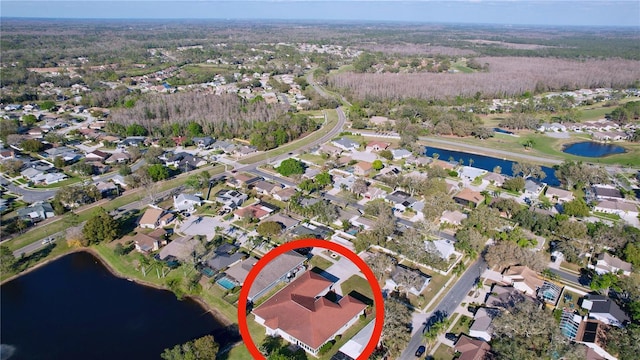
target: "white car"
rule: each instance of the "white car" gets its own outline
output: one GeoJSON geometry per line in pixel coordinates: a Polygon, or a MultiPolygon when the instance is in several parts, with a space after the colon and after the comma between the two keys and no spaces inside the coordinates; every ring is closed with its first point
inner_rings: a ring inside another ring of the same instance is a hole
{"type": "Polygon", "coordinates": [[[44,245],[47,245],[52,243],[56,240],[53,238],[47,238],[42,241],[43,246],[44,245]]]}

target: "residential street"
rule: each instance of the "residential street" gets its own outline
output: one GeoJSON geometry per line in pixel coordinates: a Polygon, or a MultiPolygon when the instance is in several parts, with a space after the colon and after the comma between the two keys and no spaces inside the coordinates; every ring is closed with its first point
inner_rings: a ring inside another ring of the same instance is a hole
{"type": "Polygon", "coordinates": [[[415,359],[415,352],[420,345],[424,343],[423,337],[423,333],[427,326],[439,320],[450,316],[460,304],[479,278],[481,273],[488,267],[482,258],[471,264],[467,270],[455,283],[434,309],[432,312],[428,313],[427,320],[422,329],[414,329],[415,332],[405,350],[398,359],[403,360],[415,359]]]}

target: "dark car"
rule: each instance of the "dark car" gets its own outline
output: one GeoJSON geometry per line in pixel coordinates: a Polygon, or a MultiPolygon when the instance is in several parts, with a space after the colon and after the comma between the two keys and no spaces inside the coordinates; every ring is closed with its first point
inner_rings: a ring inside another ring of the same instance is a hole
{"type": "Polygon", "coordinates": [[[425,353],[426,349],[427,348],[423,345],[420,345],[416,351],[415,355],[416,357],[420,357],[425,353]]]}
{"type": "Polygon", "coordinates": [[[445,336],[445,338],[451,341],[456,342],[458,338],[458,335],[454,333],[446,333],[445,336]]]}

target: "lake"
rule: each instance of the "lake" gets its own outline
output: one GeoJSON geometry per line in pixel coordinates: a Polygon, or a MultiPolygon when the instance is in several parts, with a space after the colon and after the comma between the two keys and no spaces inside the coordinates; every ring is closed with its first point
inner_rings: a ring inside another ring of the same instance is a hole
{"type": "Polygon", "coordinates": [[[212,333],[221,347],[239,339],[236,331],[228,330],[195,301],[188,299],[179,302],[172,292],[147,287],[113,276],[92,254],[81,252],[68,255],[1,286],[0,291],[2,342],[4,349],[8,344],[15,351],[11,359],[159,359],[163,349],[212,333]]]}
{"type": "MultiPolygon", "coordinates": [[[[432,147],[426,147],[425,152],[426,156],[431,156],[435,153],[439,154],[439,160],[448,161],[452,156],[455,162],[457,162],[461,159],[463,160],[465,165],[471,166],[489,171],[493,171],[496,166],[501,166],[501,173],[505,175],[511,176],[513,175],[512,168],[514,161],[481,155],[432,147]],[[473,159],[473,164],[470,165],[470,159],[473,159]]],[[[555,175],[555,171],[553,168],[542,166],[542,169],[546,175],[543,181],[552,186],[556,186],[560,185],[560,182],[555,175]]]]}
{"type": "Polygon", "coordinates": [[[608,155],[624,153],[626,149],[618,145],[606,144],[590,141],[583,141],[585,142],[580,142],[566,145],[563,149],[563,152],[574,155],[586,157],[595,157],[595,158],[607,156],[608,155]]]}

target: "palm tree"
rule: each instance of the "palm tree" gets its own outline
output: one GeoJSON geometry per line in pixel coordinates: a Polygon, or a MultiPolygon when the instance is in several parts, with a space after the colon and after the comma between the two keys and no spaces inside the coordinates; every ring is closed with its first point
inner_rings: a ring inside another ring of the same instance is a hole
{"type": "Polygon", "coordinates": [[[502,169],[500,166],[496,166],[493,168],[493,172],[497,174],[500,174],[502,169]]]}
{"type": "Polygon", "coordinates": [[[437,161],[439,159],[440,155],[438,153],[434,153],[433,152],[432,157],[434,160],[435,161],[437,161]]]}

